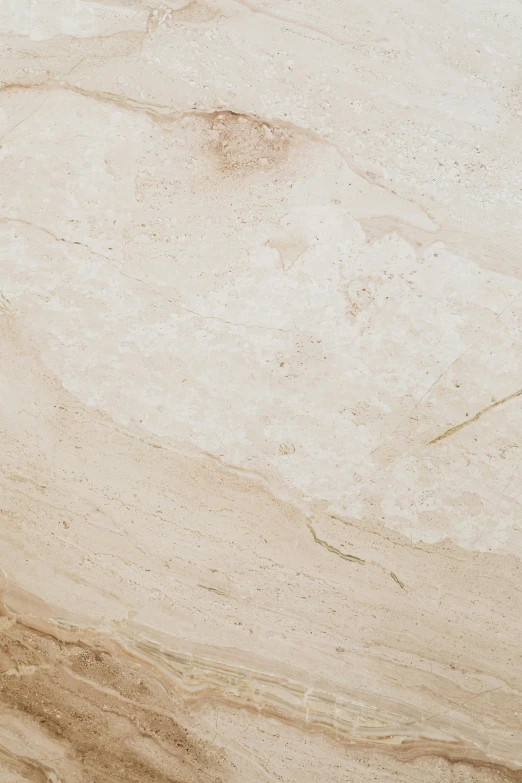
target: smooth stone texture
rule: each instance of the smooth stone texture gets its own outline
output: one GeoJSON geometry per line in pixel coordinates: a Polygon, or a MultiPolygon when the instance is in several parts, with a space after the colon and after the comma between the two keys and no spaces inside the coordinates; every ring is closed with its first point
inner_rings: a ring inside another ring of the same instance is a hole
{"type": "Polygon", "coordinates": [[[522,80],[522,5],[514,0],[378,0],[374,2],[165,2],[68,0],[5,0],[0,5],[0,372],[2,449],[0,555],[0,782],[104,783],[428,781],[522,781],[522,451],[522,80]]]}

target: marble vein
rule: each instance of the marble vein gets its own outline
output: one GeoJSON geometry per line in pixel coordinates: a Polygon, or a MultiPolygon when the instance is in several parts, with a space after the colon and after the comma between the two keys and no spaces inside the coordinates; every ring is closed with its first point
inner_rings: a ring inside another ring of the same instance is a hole
{"type": "Polygon", "coordinates": [[[522,451],[522,170],[519,140],[522,136],[522,6],[515,0],[377,0],[373,3],[299,0],[3,0],[0,11],[0,783],[345,783],[407,781],[438,783],[522,782],[522,528],[520,523],[522,451]]]}

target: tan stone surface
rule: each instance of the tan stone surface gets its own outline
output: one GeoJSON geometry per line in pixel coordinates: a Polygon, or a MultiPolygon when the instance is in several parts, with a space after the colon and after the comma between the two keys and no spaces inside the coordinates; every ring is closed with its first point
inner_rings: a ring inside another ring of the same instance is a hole
{"type": "Polygon", "coordinates": [[[147,3],[142,0],[2,0],[0,9],[0,782],[98,783],[446,781],[453,783],[522,779],[522,74],[522,6],[517,0],[233,1],[147,3]]]}

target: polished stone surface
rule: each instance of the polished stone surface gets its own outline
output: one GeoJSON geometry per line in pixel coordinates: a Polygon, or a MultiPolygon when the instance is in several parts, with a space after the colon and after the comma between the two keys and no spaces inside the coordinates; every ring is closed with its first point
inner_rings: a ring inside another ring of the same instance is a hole
{"type": "Polygon", "coordinates": [[[157,5],[140,0],[3,0],[0,4],[0,500],[0,783],[184,783],[419,781],[423,783],[522,780],[522,4],[516,0],[301,0],[170,0],[157,5]]]}

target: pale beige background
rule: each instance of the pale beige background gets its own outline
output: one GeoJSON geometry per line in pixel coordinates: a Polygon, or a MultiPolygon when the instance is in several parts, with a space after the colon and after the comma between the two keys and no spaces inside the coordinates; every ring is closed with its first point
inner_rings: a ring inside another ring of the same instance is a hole
{"type": "Polygon", "coordinates": [[[1,566],[4,590],[3,705],[0,727],[0,781],[280,780],[284,781],[495,780],[516,776],[522,767],[521,636],[522,474],[522,155],[522,6],[515,0],[418,0],[165,3],[71,0],[0,1],[0,214],[1,566]],[[194,743],[181,757],[176,732],[144,727],[128,705],[186,728],[194,743]],[[106,651],[78,673],[69,660],[101,646],[106,651]],[[154,695],[125,690],[138,678],[154,695]],[[111,655],[110,675],[96,666],[111,655]],[[102,686],[110,705],[95,702],[102,686]]]}

